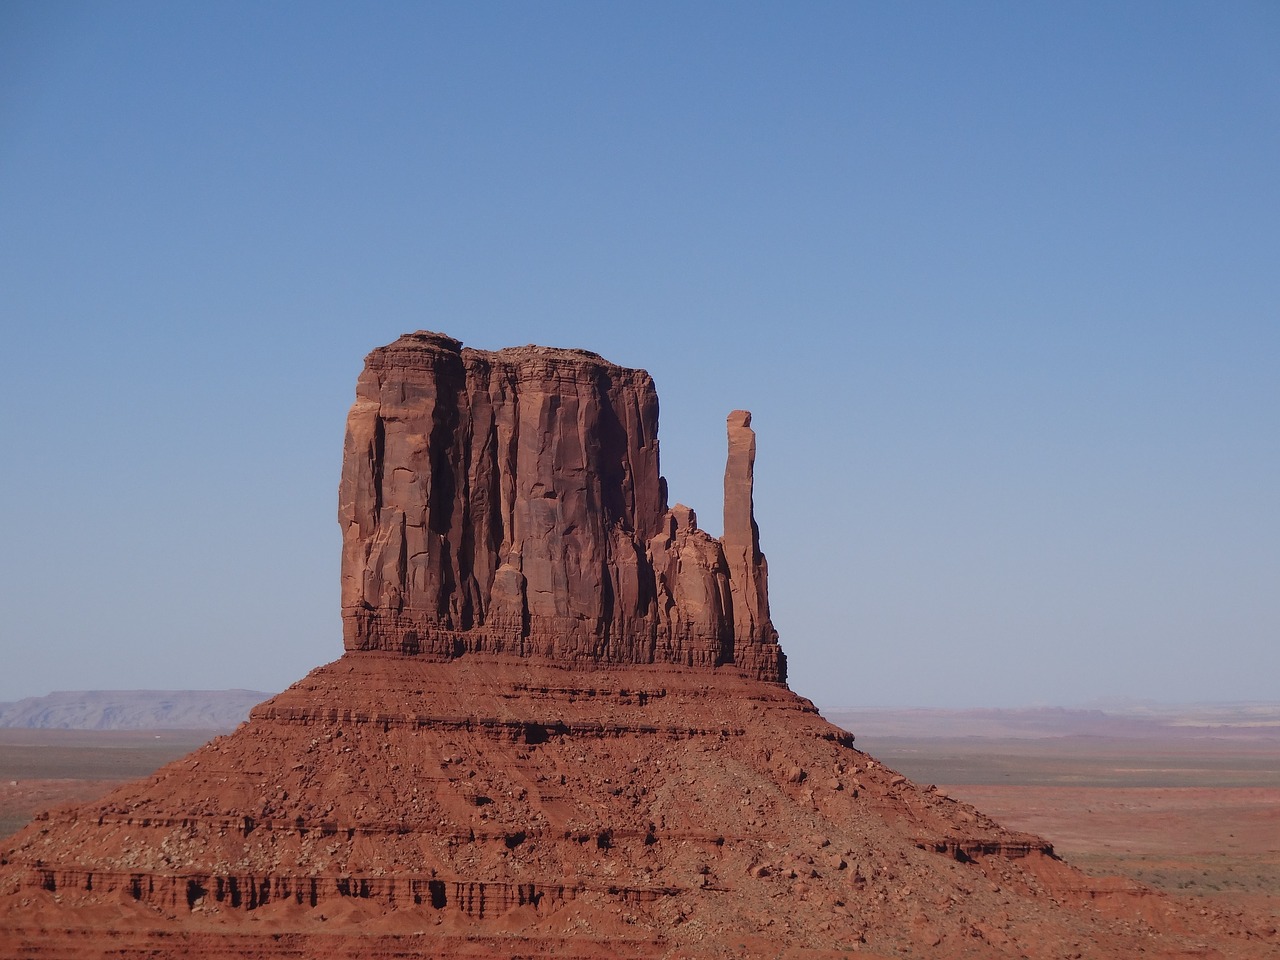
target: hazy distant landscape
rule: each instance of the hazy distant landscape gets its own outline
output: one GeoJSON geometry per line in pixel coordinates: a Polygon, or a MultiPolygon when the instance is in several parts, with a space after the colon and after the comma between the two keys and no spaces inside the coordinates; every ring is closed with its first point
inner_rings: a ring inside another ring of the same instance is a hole
{"type": "Polygon", "coordinates": [[[989,708],[953,709],[886,707],[833,707],[822,710],[827,719],[864,736],[885,737],[929,737],[1038,738],[1071,736],[1088,737],[1178,739],[1213,738],[1245,739],[1258,738],[1280,738],[1280,702],[1253,701],[1229,703],[1168,704],[1145,702],[1120,702],[1101,708],[1032,707],[1003,709],[989,708]]]}
{"type": "Polygon", "coordinates": [[[58,691],[42,696],[29,697],[15,702],[0,702],[0,727],[39,729],[95,730],[230,730],[246,719],[251,707],[273,695],[263,691],[234,690],[128,690],[58,691]]]}

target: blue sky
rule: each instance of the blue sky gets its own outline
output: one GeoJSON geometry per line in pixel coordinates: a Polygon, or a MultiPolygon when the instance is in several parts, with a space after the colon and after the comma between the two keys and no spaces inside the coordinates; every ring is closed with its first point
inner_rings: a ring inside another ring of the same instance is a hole
{"type": "Polygon", "coordinates": [[[726,412],[749,407],[758,433],[757,514],[793,688],[822,704],[978,706],[1085,703],[1100,697],[1196,700],[1275,699],[1280,651],[1280,8],[1268,3],[749,4],[57,4],[10,2],[0,8],[0,495],[7,508],[0,557],[0,700],[71,688],[279,688],[340,653],[336,496],[343,423],[364,354],[410,329],[439,329],[483,349],[526,343],[584,347],[653,374],[660,390],[663,467],[673,494],[718,533],[726,412]]]}

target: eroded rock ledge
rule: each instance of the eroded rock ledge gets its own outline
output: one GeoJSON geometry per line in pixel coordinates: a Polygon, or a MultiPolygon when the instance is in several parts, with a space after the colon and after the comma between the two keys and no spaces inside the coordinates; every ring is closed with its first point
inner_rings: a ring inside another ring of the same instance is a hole
{"type": "Polygon", "coordinates": [[[723,539],[699,530],[694,510],[679,504],[669,508],[658,455],[658,402],[652,379],[645,371],[619,367],[588,351],[527,346],[491,352],[469,349],[447,336],[420,330],[369,354],[348,419],[338,511],[343,533],[342,596],[345,647],[350,651],[375,650],[448,659],[470,652],[503,653],[580,665],[669,663],[711,667],[733,665],[762,680],[785,681],[785,661],[769,618],[766,569],[752,507],[755,437],[745,410],[729,414],[723,539]]]}

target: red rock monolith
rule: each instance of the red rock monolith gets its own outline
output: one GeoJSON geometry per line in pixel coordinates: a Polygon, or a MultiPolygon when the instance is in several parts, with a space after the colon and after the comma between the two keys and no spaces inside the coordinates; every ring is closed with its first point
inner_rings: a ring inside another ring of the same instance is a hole
{"type": "Polygon", "coordinates": [[[479,651],[581,664],[667,662],[711,667],[737,663],[763,680],[784,680],[784,661],[767,618],[763,563],[751,514],[751,450],[743,452],[743,427],[730,427],[726,506],[751,532],[733,531],[717,549],[667,514],[665,483],[659,472],[656,391],[647,372],[616,366],[589,352],[529,346],[491,352],[468,349],[445,335],[419,331],[369,354],[348,420],[338,511],[343,533],[342,600],[346,649],[387,651],[443,659],[479,651]],[[665,568],[655,569],[654,548],[665,568]]]}

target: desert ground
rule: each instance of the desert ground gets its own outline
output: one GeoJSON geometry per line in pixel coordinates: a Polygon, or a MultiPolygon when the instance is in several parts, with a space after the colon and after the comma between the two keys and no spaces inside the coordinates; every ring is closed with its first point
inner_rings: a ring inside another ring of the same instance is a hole
{"type": "MultiPolygon", "coordinates": [[[[1093,736],[896,736],[873,733],[858,735],[858,746],[919,783],[932,783],[949,795],[971,803],[1009,827],[1045,836],[1063,858],[1095,875],[1124,875],[1181,898],[1202,898],[1221,909],[1240,910],[1280,925],[1280,736],[1132,738],[1093,736]]],[[[44,809],[97,798],[121,782],[144,775],[215,736],[213,731],[84,731],[0,729],[0,836],[14,832],[44,809]]]]}
{"type": "Polygon", "coordinates": [[[1280,739],[1248,737],[1137,739],[1078,736],[1023,738],[863,736],[856,745],[918,782],[936,784],[943,792],[973,804],[1010,828],[1036,833],[1052,841],[1059,856],[1094,875],[1123,875],[1178,897],[1203,898],[1222,908],[1242,909],[1280,925],[1280,739]]]}
{"type": "Polygon", "coordinates": [[[0,836],[9,836],[30,821],[37,813],[68,803],[94,800],[125,781],[143,777],[169,761],[184,756],[222,731],[198,730],[129,730],[119,731],[0,728],[0,836]]]}

